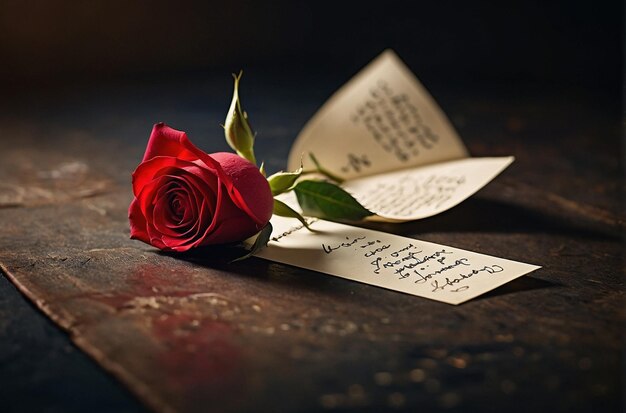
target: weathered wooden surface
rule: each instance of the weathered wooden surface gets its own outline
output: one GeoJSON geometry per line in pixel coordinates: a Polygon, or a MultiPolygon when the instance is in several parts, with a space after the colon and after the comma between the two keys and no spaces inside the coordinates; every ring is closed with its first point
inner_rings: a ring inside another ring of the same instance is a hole
{"type": "MultiPolygon", "coordinates": [[[[106,95],[108,100],[94,93],[65,97],[64,105],[43,111],[51,101],[15,109],[3,118],[0,142],[0,263],[2,270],[35,305],[67,331],[74,342],[154,410],[162,412],[246,411],[401,410],[617,411],[620,405],[624,302],[620,204],[619,126],[605,100],[528,92],[524,101],[496,95],[443,96],[443,103],[474,155],[516,155],[517,161],[501,179],[459,207],[432,219],[382,229],[422,239],[540,265],[545,268],[470,302],[456,307],[257,259],[227,265],[227,253],[216,248],[182,256],[165,255],[148,246],[128,239],[127,207],[131,197],[129,175],[140,158],[152,121],[162,120],[189,132],[192,140],[207,150],[225,148],[217,125],[228,103],[227,84],[202,83],[189,88],[106,95]],[[223,105],[198,103],[208,95],[223,105]]],[[[263,88],[248,103],[259,133],[259,152],[273,170],[282,167],[291,138],[324,95],[312,90],[297,97],[263,88]]],[[[0,319],[12,319],[12,311],[5,310],[0,319]]]]}

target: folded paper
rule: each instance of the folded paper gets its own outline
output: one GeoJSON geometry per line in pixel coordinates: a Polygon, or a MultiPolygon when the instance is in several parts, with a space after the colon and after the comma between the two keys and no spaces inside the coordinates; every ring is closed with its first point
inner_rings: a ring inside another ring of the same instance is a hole
{"type": "Polygon", "coordinates": [[[386,220],[406,221],[424,218],[440,213],[458,204],[470,196],[490,181],[513,161],[513,157],[498,157],[496,158],[466,158],[461,160],[438,163],[416,168],[411,168],[370,176],[348,181],[344,185],[345,189],[350,193],[367,208],[386,220]]]}
{"type": "Polygon", "coordinates": [[[456,205],[476,192],[494,178],[513,161],[512,157],[490,158],[472,158],[444,113],[427,91],[393,51],[387,50],[378,57],[333,95],[305,126],[292,146],[289,157],[289,169],[296,169],[303,158],[307,168],[307,153],[313,153],[323,166],[336,175],[346,178],[345,189],[377,216],[372,219],[391,221],[407,221],[428,217],[444,211],[456,205]]]}
{"type": "MultiPolygon", "coordinates": [[[[401,222],[425,218],[442,212],[462,202],[492,180],[513,161],[513,157],[472,158],[441,109],[417,79],[394,53],[388,49],[332,96],[307,124],[294,143],[289,156],[289,169],[295,170],[303,159],[307,168],[307,153],[312,153],[328,171],[346,178],[342,186],[375,215],[372,219],[395,222],[401,222]]],[[[459,304],[541,267],[381,232],[315,219],[311,221],[312,232],[293,219],[274,216],[271,221],[274,229],[268,247],[255,254],[259,257],[389,289],[452,304],[459,304]]],[[[294,196],[288,193],[280,198],[294,209],[299,209],[294,196]]]]}

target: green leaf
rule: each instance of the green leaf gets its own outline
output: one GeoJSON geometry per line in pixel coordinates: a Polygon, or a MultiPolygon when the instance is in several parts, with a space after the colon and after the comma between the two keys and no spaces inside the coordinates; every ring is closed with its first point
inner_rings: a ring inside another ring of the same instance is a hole
{"type": "Polygon", "coordinates": [[[274,199],[273,213],[279,216],[298,219],[307,229],[311,230],[306,220],[303,216],[286,204],[280,200],[274,199]]]}
{"type": "Polygon", "coordinates": [[[231,263],[244,260],[252,256],[257,252],[266,247],[269,241],[273,229],[271,223],[268,222],[266,226],[260,231],[254,243],[248,253],[238,258],[234,259],[231,263]]]}
{"type": "Polygon", "coordinates": [[[357,221],[374,214],[363,206],[347,192],[338,186],[329,182],[306,180],[298,182],[294,189],[298,201],[305,215],[328,219],[357,221]]]}
{"type": "Polygon", "coordinates": [[[236,151],[239,156],[243,157],[256,165],[256,159],[253,150],[255,135],[249,123],[247,113],[242,110],[238,92],[239,84],[243,73],[242,71],[237,75],[233,74],[234,80],[234,89],[231,104],[224,123],[224,129],[226,141],[232,149],[236,151]]]}
{"type": "Polygon", "coordinates": [[[269,183],[271,191],[274,196],[290,190],[301,175],[303,170],[301,165],[301,167],[295,171],[291,172],[279,172],[272,175],[267,179],[269,183]]]}

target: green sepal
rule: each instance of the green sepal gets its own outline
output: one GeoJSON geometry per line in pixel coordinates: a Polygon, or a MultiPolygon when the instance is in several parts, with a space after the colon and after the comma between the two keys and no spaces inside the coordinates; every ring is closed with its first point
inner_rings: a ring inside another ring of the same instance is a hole
{"type": "Polygon", "coordinates": [[[312,231],[309,225],[304,217],[296,211],[291,208],[290,206],[279,200],[275,199],[274,200],[273,213],[276,215],[289,218],[294,218],[299,220],[308,230],[312,231]]]}
{"type": "Polygon", "coordinates": [[[272,224],[268,222],[264,228],[260,231],[255,240],[250,250],[244,255],[231,261],[231,263],[241,261],[248,258],[252,256],[257,252],[266,247],[270,239],[273,229],[272,224]]]}
{"type": "Polygon", "coordinates": [[[295,171],[291,172],[279,172],[274,174],[267,178],[273,195],[275,196],[284,192],[286,192],[292,188],[297,180],[302,174],[303,171],[302,166],[295,171]]]}

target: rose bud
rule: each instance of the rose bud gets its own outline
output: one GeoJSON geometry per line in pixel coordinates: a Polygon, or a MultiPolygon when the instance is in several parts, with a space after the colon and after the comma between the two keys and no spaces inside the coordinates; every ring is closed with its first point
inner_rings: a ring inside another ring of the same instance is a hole
{"type": "Polygon", "coordinates": [[[273,199],[268,182],[254,165],[236,154],[228,153],[207,154],[193,145],[184,132],[177,131],[161,123],[154,126],[142,162],[132,175],[134,198],[129,208],[131,238],[140,240],[163,250],[182,252],[200,246],[241,241],[259,232],[268,222],[272,215],[273,199]]]}
{"type": "Polygon", "coordinates": [[[256,165],[256,161],[253,149],[254,144],[255,134],[250,125],[246,112],[242,110],[238,90],[242,72],[237,75],[233,74],[234,80],[234,89],[231,104],[224,123],[224,131],[226,140],[230,147],[240,155],[256,165]]]}

